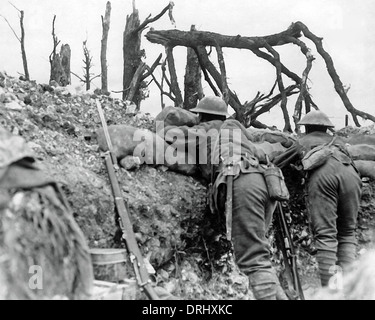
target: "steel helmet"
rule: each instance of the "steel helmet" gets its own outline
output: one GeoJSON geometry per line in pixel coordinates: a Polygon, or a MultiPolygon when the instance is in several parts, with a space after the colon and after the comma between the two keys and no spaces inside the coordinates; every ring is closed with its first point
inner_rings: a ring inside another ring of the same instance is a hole
{"type": "Polygon", "coordinates": [[[213,114],[223,116],[229,116],[229,115],[227,111],[227,105],[223,99],[219,97],[215,96],[207,96],[209,97],[205,97],[201,100],[199,102],[195,108],[189,110],[192,111],[190,112],[213,114]]]}
{"type": "Polygon", "coordinates": [[[0,171],[4,169],[11,164],[15,162],[24,158],[28,158],[33,162],[35,161],[34,156],[35,156],[32,150],[28,146],[26,141],[20,135],[15,135],[11,133],[5,129],[0,127],[0,171]]]}
{"type": "Polygon", "coordinates": [[[306,114],[298,123],[298,125],[313,125],[320,126],[331,127],[333,128],[334,126],[326,114],[319,110],[313,110],[306,114]]]}

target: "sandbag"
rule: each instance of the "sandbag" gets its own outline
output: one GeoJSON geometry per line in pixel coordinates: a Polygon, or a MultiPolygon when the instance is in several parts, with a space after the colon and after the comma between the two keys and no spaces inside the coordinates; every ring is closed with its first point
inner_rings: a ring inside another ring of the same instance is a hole
{"type": "MultiPolygon", "coordinates": [[[[125,125],[108,125],[108,131],[111,141],[113,147],[113,151],[118,159],[121,159],[129,155],[133,155],[134,148],[136,147],[139,142],[135,142],[133,139],[134,134],[137,129],[136,127],[125,125]]],[[[98,144],[101,151],[108,151],[108,147],[106,141],[103,128],[101,128],[96,131],[96,135],[98,144]]]]}
{"type": "Polygon", "coordinates": [[[359,172],[362,178],[363,177],[367,177],[373,179],[375,179],[375,161],[363,160],[354,160],[354,163],[359,172]]]}
{"type": "Polygon", "coordinates": [[[284,147],[288,148],[289,147],[294,143],[296,139],[290,135],[286,133],[277,131],[273,131],[261,129],[257,129],[249,128],[247,130],[250,134],[249,140],[253,142],[265,142],[265,141],[273,144],[274,143],[279,143],[284,147]]]}
{"type": "Polygon", "coordinates": [[[363,135],[365,134],[356,134],[346,139],[346,143],[347,143],[351,145],[365,144],[370,145],[375,145],[375,134],[363,135]]]}
{"type": "MultiPolygon", "coordinates": [[[[141,129],[127,125],[112,125],[108,127],[108,131],[111,141],[113,147],[113,151],[119,161],[127,156],[136,156],[140,158],[141,163],[152,164],[164,164],[164,155],[167,145],[165,141],[154,133],[145,129],[141,129]]],[[[96,131],[97,142],[101,151],[108,151],[108,147],[106,141],[103,128],[101,128],[96,131]]]]}
{"type": "MultiPolygon", "coordinates": [[[[193,164],[189,164],[194,161],[189,160],[189,154],[179,150],[170,145],[160,136],[148,130],[140,129],[126,125],[112,125],[107,127],[113,148],[114,153],[121,165],[121,160],[129,156],[134,156],[140,158],[140,164],[156,165],[163,165],[167,167],[171,170],[177,172],[187,175],[194,175],[197,171],[197,166],[193,164]]],[[[96,131],[98,144],[101,151],[107,151],[108,149],[104,134],[104,130],[101,128],[96,131]]]]}
{"type": "Polygon", "coordinates": [[[260,142],[254,143],[256,147],[263,150],[266,155],[268,155],[268,156],[271,161],[277,156],[285,152],[287,148],[283,146],[282,145],[280,142],[275,143],[271,143],[267,141],[262,141],[264,142],[260,142]]]}
{"type": "Polygon", "coordinates": [[[156,128],[156,133],[163,128],[171,125],[176,126],[183,126],[185,125],[190,127],[198,124],[198,117],[196,114],[184,109],[172,106],[168,106],[163,109],[155,118],[156,128]]]}
{"type": "Polygon", "coordinates": [[[294,142],[296,140],[286,134],[281,132],[264,132],[261,136],[261,141],[266,141],[272,143],[279,143],[283,146],[287,148],[291,146],[294,142]]]}
{"type": "Polygon", "coordinates": [[[375,161],[375,145],[361,144],[356,144],[354,145],[347,145],[347,149],[349,153],[353,160],[368,160],[375,161]]]}

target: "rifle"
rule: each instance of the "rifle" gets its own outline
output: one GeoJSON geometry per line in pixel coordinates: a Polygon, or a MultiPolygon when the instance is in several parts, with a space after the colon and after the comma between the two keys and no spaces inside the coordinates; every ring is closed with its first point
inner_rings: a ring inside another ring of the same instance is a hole
{"type": "Polygon", "coordinates": [[[234,178],[233,169],[233,164],[231,163],[226,165],[226,175],[227,173],[226,179],[227,181],[226,196],[225,214],[226,218],[226,237],[228,241],[231,241],[232,227],[232,216],[233,194],[233,176],[234,178]]]}
{"type": "Polygon", "coordinates": [[[298,273],[297,264],[297,259],[293,244],[282,207],[281,203],[277,201],[277,206],[275,218],[277,222],[276,231],[276,242],[282,252],[284,261],[284,265],[287,272],[287,278],[288,286],[291,296],[292,300],[297,300],[298,298],[301,300],[305,300],[298,273]]]}
{"type": "Polygon", "coordinates": [[[112,191],[114,197],[116,210],[119,216],[118,220],[122,233],[122,239],[124,240],[135,274],[138,286],[142,292],[143,290],[150,300],[160,300],[153,288],[141,253],[136,241],[135,235],[133,231],[132,226],[124,199],[123,199],[120,187],[116,176],[115,169],[118,169],[117,159],[114,153],[103,111],[100,103],[97,99],[96,102],[102,125],[106,141],[109,150],[104,154],[106,167],[109,177],[111,183],[112,191]]]}

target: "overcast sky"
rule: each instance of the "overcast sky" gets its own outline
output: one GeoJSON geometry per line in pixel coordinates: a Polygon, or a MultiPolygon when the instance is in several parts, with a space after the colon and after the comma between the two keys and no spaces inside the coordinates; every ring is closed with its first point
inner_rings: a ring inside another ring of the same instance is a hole
{"type": "MultiPolygon", "coordinates": [[[[374,114],[375,84],[375,61],[373,54],[375,47],[374,31],[375,27],[375,0],[235,0],[175,0],[173,12],[177,29],[187,31],[193,23],[198,30],[215,32],[227,35],[262,36],[280,32],[286,29],[292,22],[301,21],[316,35],[324,38],[323,46],[333,59],[337,71],[343,83],[351,87],[348,95],[355,108],[374,114]]],[[[94,67],[93,72],[100,73],[100,42],[102,34],[101,17],[105,12],[106,0],[11,0],[14,5],[25,12],[26,51],[31,78],[40,83],[48,83],[50,68],[48,60],[53,44],[51,30],[53,15],[56,14],[55,31],[61,43],[69,43],[72,52],[71,71],[82,75],[82,42],[87,38],[87,44],[93,56],[94,67]]],[[[228,81],[231,89],[236,92],[242,102],[252,99],[258,91],[267,94],[275,81],[275,69],[266,62],[256,58],[249,50],[224,49],[228,81]]],[[[323,111],[327,113],[338,129],[344,125],[345,109],[339,97],[336,93],[323,61],[316,51],[312,42],[305,38],[301,38],[311,49],[316,58],[310,76],[311,92],[314,100],[323,111]]],[[[132,0],[113,0],[107,53],[110,90],[121,90],[123,72],[122,39],[126,18],[132,11],[132,0]]],[[[0,17],[0,69],[13,76],[23,72],[19,43],[4,20],[0,17]]],[[[305,58],[296,46],[290,45],[276,48],[280,53],[282,62],[290,69],[301,76],[305,65],[305,58]]],[[[169,2],[162,0],[136,0],[136,5],[139,11],[141,22],[150,14],[155,17],[169,2]]],[[[15,30],[19,33],[19,24],[18,13],[7,0],[0,0],[0,13],[7,18],[15,30]]],[[[151,87],[150,98],[142,103],[142,110],[155,115],[161,110],[159,93],[156,87],[151,87]]],[[[151,64],[160,53],[164,53],[164,48],[160,45],[149,43],[144,36],[148,30],[144,31],[142,39],[142,45],[146,51],[147,56],[146,63],[151,64]]],[[[183,90],[183,82],[186,48],[175,48],[180,86],[183,90]]],[[[266,115],[258,119],[270,125],[274,122],[282,129],[281,113],[273,110],[270,115],[266,115]]],[[[157,30],[174,29],[166,14],[151,26],[157,30]]],[[[211,94],[209,86],[204,82],[205,93],[211,94]]],[[[93,88],[100,86],[100,79],[94,82],[93,88]]],[[[78,84],[79,80],[72,76],[73,84],[78,84]]],[[[293,103],[288,105],[291,114],[293,109],[293,103]]],[[[360,122],[365,125],[371,123],[360,122]]]]}

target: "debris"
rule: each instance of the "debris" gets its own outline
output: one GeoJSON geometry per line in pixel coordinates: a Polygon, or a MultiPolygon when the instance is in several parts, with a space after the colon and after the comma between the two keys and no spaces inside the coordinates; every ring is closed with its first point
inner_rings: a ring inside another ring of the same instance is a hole
{"type": "Polygon", "coordinates": [[[120,165],[125,169],[128,170],[132,170],[140,168],[141,162],[139,158],[140,157],[132,156],[127,156],[120,161],[120,165]]]}

